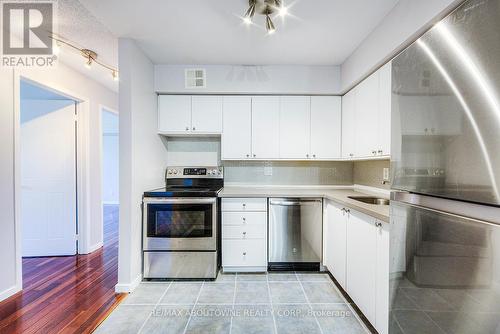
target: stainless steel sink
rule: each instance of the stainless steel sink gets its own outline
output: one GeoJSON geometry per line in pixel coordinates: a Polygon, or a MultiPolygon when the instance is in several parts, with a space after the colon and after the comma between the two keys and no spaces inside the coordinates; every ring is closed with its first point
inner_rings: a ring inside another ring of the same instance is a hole
{"type": "Polygon", "coordinates": [[[390,200],[389,199],[373,197],[365,196],[348,196],[348,198],[365,203],[369,204],[378,205],[388,205],[390,204],[390,200]]]}

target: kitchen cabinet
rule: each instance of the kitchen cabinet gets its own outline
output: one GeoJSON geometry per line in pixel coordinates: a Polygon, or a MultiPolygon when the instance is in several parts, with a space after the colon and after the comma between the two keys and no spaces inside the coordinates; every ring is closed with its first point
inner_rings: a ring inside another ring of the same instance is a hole
{"type": "Polygon", "coordinates": [[[223,131],[221,141],[221,154],[224,159],[232,159],[241,160],[250,158],[252,149],[251,147],[252,141],[252,128],[251,101],[251,97],[241,96],[228,96],[223,98],[223,131]]]}
{"type": "Polygon", "coordinates": [[[221,96],[192,96],[192,117],[191,128],[193,132],[206,133],[222,133],[222,121],[223,101],[221,96]]]}
{"type": "Polygon", "coordinates": [[[326,215],[323,240],[324,248],[324,264],[341,286],[349,295],[373,326],[382,334],[388,333],[389,311],[389,240],[390,225],[379,221],[374,218],[329,200],[326,205],[326,215]]]}
{"type": "Polygon", "coordinates": [[[336,96],[311,96],[310,127],[310,157],[314,159],[333,159],[341,157],[341,110],[341,98],[336,96]]]}
{"type": "Polygon", "coordinates": [[[176,95],[160,95],[158,98],[158,133],[166,135],[214,135],[221,134],[222,128],[222,97],[218,96],[198,96],[176,95]]]}
{"type": "Polygon", "coordinates": [[[356,304],[371,323],[375,325],[376,293],[376,262],[377,258],[376,247],[376,220],[373,218],[353,210],[348,210],[347,239],[347,272],[346,270],[347,291],[356,304]]]}
{"type": "Polygon", "coordinates": [[[272,159],[279,156],[280,130],[280,97],[262,97],[252,97],[252,158],[261,159],[272,159]]]}
{"type": "Polygon", "coordinates": [[[331,201],[327,201],[326,208],[326,213],[327,217],[324,221],[326,222],[324,229],[324,242],[325,247],[324,252],[324,264],[344,290],[346,290],[346,271],[347,233],[347,220],[345,208],[331,201]]]}
{"type": "Polygon", "coordinates": [[[355,107],[356,99],[356,93],[357,89],[356,87],[350,91],[342,97],[342,152],[342,158],[349,159],[354,158],[355,147],[356,133],[355,107]]]}
{"type": "Polygon", "coordinates": [[[260,272],[267,271],[267,198],[222,198],[222,267],[225,272],[260,272]]]}
{"type": "Polygon", "coordinates": [[[160,95],[158,98],[158,131],[161,133],[175,133],[182,134],[190,132],[191,128],[191,96],[177,95],[160,95]]]}
{"type": "Polygon", "coordinates": [[[377,157],[390,157],[391,127],[392,89],[391,82],[392,72],[391,63],[388,63],[367,78],[349,92],[344,95],[342,103],[342,157],[349,159],[363,159],[377,157]]]}
{"type": "Polygon", "coordinates": [[[308,159],[310,155],[310,97],[304,96],[286,96],[281,97],[280,116],[280,132],[279,149],[280,153],[279,157],[285,159],[308,159]]]}

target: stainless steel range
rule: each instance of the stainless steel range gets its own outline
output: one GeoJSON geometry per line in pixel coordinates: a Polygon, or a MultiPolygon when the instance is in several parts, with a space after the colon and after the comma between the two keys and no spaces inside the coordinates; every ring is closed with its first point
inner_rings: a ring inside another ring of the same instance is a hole
{"type": "Polygon", "coordinates": [[[145,192],[143,198],[143,279],[211,279],[216,278],[219,264],[219,202],[217,195],[223,186],[223,167],[168,167],[165,176],[166,186],[162,188],[145,192]]]}

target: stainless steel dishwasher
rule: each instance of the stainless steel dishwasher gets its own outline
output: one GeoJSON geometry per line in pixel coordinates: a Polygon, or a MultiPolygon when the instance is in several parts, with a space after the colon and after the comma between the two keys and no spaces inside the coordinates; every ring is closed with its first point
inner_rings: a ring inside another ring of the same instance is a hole
{"type": "Polygon", "coordinates": [[[319,271],[322,257],[322,208],[323,206],[321,198],[269,198],[269,235],[268,266],[269,270],[306,270],[319,271]]]}

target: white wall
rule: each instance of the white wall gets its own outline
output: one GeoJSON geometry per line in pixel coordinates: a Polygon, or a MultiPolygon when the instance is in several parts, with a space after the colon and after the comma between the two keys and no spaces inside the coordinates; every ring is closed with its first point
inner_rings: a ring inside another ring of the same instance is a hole
{"type": "Polygon", "coordinates": [[[166,166],[167,155],[165,144],[157,133],[157,97],[154,91],[154,66],[150,61],[131,39],[119,39],[120,92],[119,96],[120,118],[119,138],[120,142],[120,214],[118,279],[117,292],[130,292],[141,280],[141,205],[143,192],[164,185],[164,173],[166,166]]]}
{"type": "Polygon", "coordinates": [[[102,198],[103,204],[119,204],[119,128],[118,115],[110,111],[102,110],[102,117],[102,166],[103,173],[102,178],[103,182],[102,187],[102,198]]]}
{"type": "Polygon", "coordinates": [[[14,75],[12,70],[4,69],[0,68],[0,177],[0,266],[1,270],[0,279],[0,300],[5,299],[20,289],[19,281],[16,279],[16,275],[20,272],[16,265],[16,242],[14,200],[14,110],[14,88],[13,81],[14,75]]]}
{"type": "Polygon", "coordinates": [[[369,74],[395,56],[458,4],[463,0],[400,0],[398,3],[384,19],[345,61],[341,67],[341,91],[345,92],[351,88],[369,74]]]}
{"type": "Polygon", "coordinates": [[[155,91],[161,93],[209,93],[232,94],[236,93],[261,94],[338,94],[340,87],[340,66],[281,66],[277,65],[261,66],[202,65],[155,65],[155,91]],[[207,87],[202,89],[186,89],[184,78],[186,68],[206,68],[207,87]]]}

